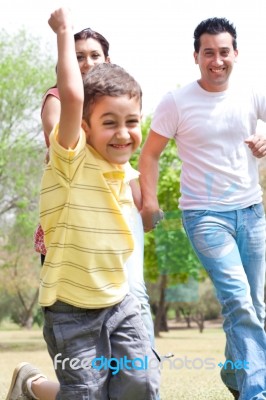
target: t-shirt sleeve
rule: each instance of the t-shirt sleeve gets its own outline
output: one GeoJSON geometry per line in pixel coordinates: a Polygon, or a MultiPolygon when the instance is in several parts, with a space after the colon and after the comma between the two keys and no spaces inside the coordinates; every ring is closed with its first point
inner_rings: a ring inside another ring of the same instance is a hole
{"type": "MultiPolygon", "coordinates": [[[[58,88],[56,87],[46,90],[48,91],[44,94],[42,101],[41,110],[41,119],[42,117],[42,116],[44,108],[46,101],[49,96],[52,96],[56,98],[60,101],[58,88]]],[[[47,132],[43,132],[45,141],[47,148],[49,148],[50,144],[49,140],[49,136],[47,132]]]]}
{"type": "Polygon", "coordinates": [[[257,112],[257,118],[263,121],[264,122],[266,122],[266,97],[265,92],[262,88],[258,88],[258,86],[253,89],[253,94],[252,92],[253,98],[254,103],[255,101],[255,105],[257,112]]]}
{"type": "Polygon", "coordinates": [[[58,88],[50,88],[44,95],[42,100],[41,111],[41,117],[42,115],[44,106],[46,101],[48,97],[48,96],[52,96],[58,99],[59,100],[60,100],[59,95],[59,93],[58,88]]]}
{"type": "Polygon", "coordinates": [[[176,135],[177,131],[178,121],[178,111],[175,102],[173,92],[168,92],[162,99],[158,105],[155,111],[152,121],[151,125],[151,129],[155,132],[167,138],[172,138],[176,135]]]}
{"type": "Polygon", "coordinates": [[[75,148],[73,149],[66,149],[59,144],[57,139],[58,133],[59,124],[57,124],[53,130],[50,135],[50,161],[49,165],[53,170],[62,184],[69,184],[73,179],[77,171],[80,167],[84,161],[85,157],[86,141],[86,137],[85,133],[81,127],[81,132],[79,140],[75,148]]]}
{"type": "Polygon", "coordinates": [[[130,182],[132,180],[138,179],[140,174],[140,172],[134,169],[128,161],[126,164],[124,164],[125,178],[125,182],[130,182]]]}

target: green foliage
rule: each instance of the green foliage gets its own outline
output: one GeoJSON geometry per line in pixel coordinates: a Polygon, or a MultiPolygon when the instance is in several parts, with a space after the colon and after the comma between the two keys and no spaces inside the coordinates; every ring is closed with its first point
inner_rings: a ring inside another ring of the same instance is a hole
{"type": "Polygon", "coordinates": [[[155,236],[156,251],[159,270],[162,275],[170,275],[174,277],[178,277],[180,281],[185,281],[188,275],[198,279],[199,262],[192,249],[189,243],[182,225],[181,217],[181,213],[179,210],[165,212],[165,220],[162,221],[154,232],[155,236]]]}
{"type": "Polygon", "coordinates": [[[0,31],[0,52],[1,56],[0,65],[1,72],[0,89],[0,196],[2,200],[0,206],[0,215],[7,213],[11,210],[32,208],[36,206],[36,202],[32,205],[32,198],[29,193],[36,197],[37,192],[36,179],[40,179],[42,161],[44,157],[43,143],[36,137],[41,133],[40,114],[41,99],[45,89],[53,83],[54,63],[49,56],[50,52],[41,44],[40,39],[31,37],[25,30],[21,30],[12,36],[5,31],[0,31]]]}
{"type": "Polygon", "coordinates": [[[36,307],[39,283],[39,264],[40,266],[39,256],[33,251],[33,234],[36,224],[36,218],[32,218],[32,213],[23,211],[23,213],[18,213],[13,225],[7,226],[6,237],[5,242],[1,249],[2,263],[0,270],[0,293],[4,294],[0,298],[0,320],[8,316],[15,322],[23,326],[28,325],[32,320],[32,315],[36,307]],[[8,303],[5,302],[8,298],[8,303]]]}
{"type": "MultiPolygon", "coordinates": [[[[150,126],[152,117],[150,114],[149,116],[147,116],[145,120],[142,121],[142,143],[144,143],[149,131],[150,126]]],[[[138,163],[139,157],[141,150],[141,146],[132,156],[130,160],[130,164],[136,169],[138,169],[138,163]]]]}
{"type": "Polygon", "coordinates": [[[210,320],[218,318],[221,314],[221,306],[218,300],[217,299],[214,288],[212,284],[213,283],[208,280],[206,280],[207,284],[202,284],[203,289],[198,302],[198,307],[204,314],[206,320],[210,320]]]}
{"type": "Polygon", "coordinates": [[[221,314],[221,307],[216,297],[213,286],[210,280],[208,278],[203,282],[196,282],[193,278],[189,278],[188,282],[184,284],[179,284],[169,287],[166,291],[166,297],[165,299],[168,304],[170,303],[171,309],[177,311],[184,316],[189,316],[188,315],[192,317],[199,312],[204,316],[204,320],[210,320],[218,318],[221,314]]]}
{"type": "Polygon", "coordinates": [[[190,277],[186,283],[182,283],[174,285],[166,289],[166,293],[165,300],[168,303],[177,303],[175,302],[184,303],[188,303],[197,302],[199,299],[199,282],[194,279],[190,277]]]}
{"type": "Polygon", "coordinates": [[[37,37],[33,37],[23,29],[12,35],[3,30],[0,33],[0,68],[1,72],[0,89],[0,240],[0,293],[4,295],[0,296],[0,319],[6,316],[11,316],[13,320],[23,325],[30,322],[35,311],[39,281],[39,256],[33,252],[33,233],[38,221],[38,212],[39,190],[45,155],[45,149],[41,129],[40,109],[42,96],[48,87],[54,84],[54,62],[50,56],[51,52],[37,37]]]}
{"type": "Polygon", "coordinates": [[[40,306],[35,309],[35,312],[33,316],[33,324],[35,324],[40,327],[42,327],[44,323],[44,317],[43,312],[40,306]]]}
{"type": "Polygon", "coordinates": [[[29,127],[34,127],[39,114],[34,115],[34,110],[39,110],[41,97],[47,87],[51,84],[52,80],[51,76],[54,63],[49,55],[51,52],[41,43],[40,39],[29,35],[25,30],[20,30],[16,34],[12,35],[3,30],[0,33],[0,50],[1,58],[0,62],[1,68],[0,95],[0,123],[1,131],[6,136],[17,135],[17,132],[29,131],[29,127]]]}
{"type": "MultiPolygon", "coordinates": [[[[177,151],[175,141],[171,140],[162,154],[159,163],[160,178],[158,184],[158,196],[160,207],[165,211],[165,220],[153,231],[145,234],[145,280],[153,282],[158,280],[160,275],[168,275],[168,285],[185,282],[191,275],[197,280],[202,279],[203,272],[200,264],[188,240],[181,221],[181,213],[178,209],[178,200],[180,196],[180,181],[181,163],[177,156],[177,151]]],[[[143,122],[142,126],[143,142],[145,141],[149,131],[152,117],[148,116],[143,122]]],[[[137,168],[139,153],[136,153],[131,161],[133,166],[137,168]]]]}

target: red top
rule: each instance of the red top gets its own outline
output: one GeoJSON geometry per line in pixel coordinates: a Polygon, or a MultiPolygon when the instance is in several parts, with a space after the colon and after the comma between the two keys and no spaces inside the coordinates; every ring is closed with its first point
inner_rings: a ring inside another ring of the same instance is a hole
{"type": "MultiPolygon", "coordinates": [[[[46,250],[44,242],[44,233],[42,228],[40,224],[39,223],[34,233],[34,245],[35,251],[44,255],[46,254],[46,250]]],[[[42,117],[43,110],[46,100],[49,95],[51,95],[55,97],[60,101],[58,89],[59,88],[55,87],[53,88],[48,89],[44,96],[42,102],[41,111],[41,115],[42,117]]],[[[49,148],[49,136],[47,136],[44,131],[44,136],[47,148],[48,146],[49,148]]]]}
{"type": "MultiPolygon", "coordinates": [[[[46,93],[44,94],[42,102],[41,111],[41,117],[43,112],[44,106],[48,96],[50,96],[50,95],[55,97],[59,100],[60,100],[59,95],[58,89],[59,88],[56,87],[48,89],[46,93]]],[[[48,146],[49,148],[49,137],[44,131],[44,136],[47,148],[48,146]]]]}

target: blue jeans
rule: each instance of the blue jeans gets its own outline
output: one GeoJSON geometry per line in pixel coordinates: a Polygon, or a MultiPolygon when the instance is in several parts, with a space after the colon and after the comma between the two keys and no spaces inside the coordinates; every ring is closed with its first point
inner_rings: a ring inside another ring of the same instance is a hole
{"type": "Polygon", "coordinates": [[[237,360],[248,362],[247,368],[223,368],[221,372],[222,379],[227,386],[240,391],[240,400],[253,400],[266,399],[266,335],[264,329],[265,312],[264,295],[265,273],[265,219],[263,205],[257,204],[246,208],[233,211],[220,212],[205,210],[183,210],[183,224],[192,245],[199,259],[211,278],[216,289],[218,299],[222,307],[222,313],[224,317],[224,323],[223,327],[226,335],[226,359],[235,363],[237,360]]]}

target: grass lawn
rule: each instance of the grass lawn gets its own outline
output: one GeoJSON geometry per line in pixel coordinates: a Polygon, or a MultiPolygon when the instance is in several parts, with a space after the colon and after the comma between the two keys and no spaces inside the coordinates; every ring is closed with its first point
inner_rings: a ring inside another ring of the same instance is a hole
{"type": "MultiPolygon", "coordinates": [[[[174,357],[164,360],[162,364],[161,375],[161,400],[232,400],[232,396],[221,382],[219,374],[220,369],[217,364],[224,361],[224,355],[223,355],[225,340],[224,334],[221,328],[207,328],[201,335],[197,329],[172,329],[166,333],[161,333],[161,337],[156,340],[156,347],[159,354],[164,355],[168,353],[173,353],[174,357]]],[[[0,330],[0,349],[1,353],[0,362],[0,400],[4,400],[7,393],[13,370],[16,365],[23,361],[27,361],[36,365],[51,379],[55,379],[52,363],[46,350],[45,344],[43,340],[41,330],[34,330],[30,331],[22,330],[0,330]]]]}

